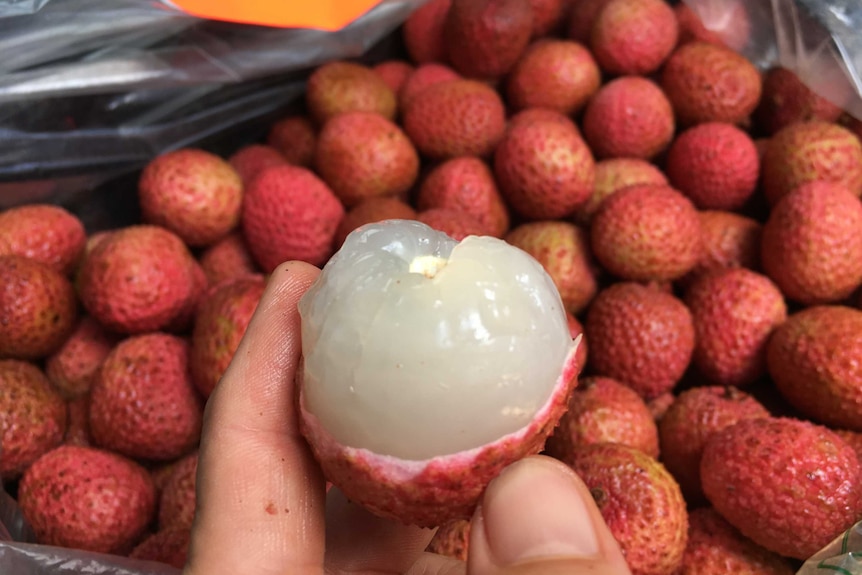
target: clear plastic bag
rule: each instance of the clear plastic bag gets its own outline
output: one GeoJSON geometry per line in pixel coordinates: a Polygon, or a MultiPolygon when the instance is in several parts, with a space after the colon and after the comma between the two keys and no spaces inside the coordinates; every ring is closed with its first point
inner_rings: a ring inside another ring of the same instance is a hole
{"type": "Polygon", "coordinates": [[[797,571],[797,575],[828,575],[837,573],[844,575],[862,575],[862,521],[857,523],[804,563],[802,567],[797,571]]]}
{"type": "Polygon", "coordinates": [[[0,0],[0,19],[10,17],[31,14],[37,11],[47,4],[51,0],[0,0]]]}

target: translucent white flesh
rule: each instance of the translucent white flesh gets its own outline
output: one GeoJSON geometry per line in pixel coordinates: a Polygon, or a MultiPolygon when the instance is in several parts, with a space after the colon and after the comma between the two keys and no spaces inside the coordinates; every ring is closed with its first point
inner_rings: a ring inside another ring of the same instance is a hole
{"type": "Polygon", "coordinates": [[[560,297],[550,277],[534,258],[496,238],[470,236],[460,243],[418,222],[393,220],[361,228],[350,235],[298,306],[302,319],[305,406],[340,444],[405,459],[420,460],[479,447],[525,427],[550,397],[572,344],[560,297]]]}

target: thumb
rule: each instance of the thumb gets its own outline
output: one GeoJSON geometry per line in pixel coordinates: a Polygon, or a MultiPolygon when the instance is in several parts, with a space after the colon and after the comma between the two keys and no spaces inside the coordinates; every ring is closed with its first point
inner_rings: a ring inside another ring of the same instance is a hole
{"type": "Polygon", "coordinates": [[[572,470],[559,461],[543,456],[532,456],[511,465],[489,485],[473,518],[467,571],[468,575],[573,575],[588,574],[631,575],[619,547],[604,521],[588,489],[572,470]]]}

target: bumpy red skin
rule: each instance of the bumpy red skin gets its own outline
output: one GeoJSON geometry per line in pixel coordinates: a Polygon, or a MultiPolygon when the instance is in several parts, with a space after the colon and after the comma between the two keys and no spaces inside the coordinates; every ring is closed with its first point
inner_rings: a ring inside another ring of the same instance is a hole
{"type": "Polygon", "coordinates": [[[681,393],[670,405],[659,423],[658,427],[663,463],[678,482],[689,505],[694,506],[707,502],[701,487],[700,462],[705,444],[712,435],[743,419],[771,416],[766,408],[748,394],[735,388],[718,386],[694,387],[681,393]]]}
{"type": "Polygon", "coordinates": [[[164,227],[174,232],[190,246],[207,246],[227,235],[239,223],[243,191],[243,182],[239,175],[228,162],[211,153],[196,149],[183,149],[164,154],[154,159],[143,169],[138,186],[139,197],[143,220],[148,223],[164,227]]]}
{"type": "Polygon", "coordinates": [[[487,156],[492,153],[503,136],[506,127],[505,108],[500,96],[488,85],[468,80],[452,80],[431,86],[412,97],[403,113],[403,128],[421,154],[433,159],[443,160],[461,156],[487,156]]]}
{"type": "Polygon", "coordinates": [[[268,273],[287,260],[300,260],[320,266],[331,256],[334,235],[344,215],[344,207],[329,187],[310,170],[294,166],[283,166],[268,169],[259,176],[247,190],[243,207],[242,228],[249,250],[264,272],[268,273]]]}
{"type": "Polygon", "coordinates": [[[862,433],[849,430],[832,429],[833,431],[851,447],[855,452],[861,463],[862,461],[862,433]]]}
{"type": "Polygon", "coordinates": [[[658,423],[661,421],[676,398],[672,392],[665,392],[645,402],[654,420],[658,423]]]}
{"type": "Polygon", "coordinates": [[[443,31],[445,22],[452,0],[430,0],[412,13],[405,22],[402,30],[404,43],[410,57],[415,63],[420,64],[431,62],[443,62],[447,60],[446,48],[443,38],[443,31]]]}
{"type": "Polygon", "coordinates": [[[769,70],[764,76],[762,100],[755,113],[757,122],[768,134],[772,134],[793,123],[817,120],[825,122],[836,122],[843,112],[842,108],[820,96],[807,87],[792,70],[780,67],[769,70]]]}
{"type": "Polygon", "coordinates": [[[826,181],[841,184],[857,197],[862,196],[862,143],[853,133],[839,125],[816,121],[793,124],[777,132],[767,143],[762,162],[762,184],[765,196],[774,206],[780,199],[805,183],[817,181],[826,181]]]}
{"type": "Polygon", "coordinates": [[[687,291],[684,300],[693,317],[696,339],[693,362],[698,369],[709,381],[719,385],[743,387],[753,383],[766,374],[766,346],[773,331],[787,319],[787,307],[777,286],[765,276],[749,270],[739,268],[722,270],[705,275],[693,283],[687,291]]]}
{"type": "Polygon", "coordinates": [[[450,160],[435,167],[427,175],[420,186],[417,194],[416,203],[418,209],[445,208],[455,209],[471,215],[482,223],[486,234],[500,238],[508,231],[510,222],[508,210],[500,194],[492,172],[488,165],[480,159],[472,157],[462,157],[450,160]]]}
{"type": "Polygon", "coordinates": [[[426,552],[433,553],[462,561],[466,561],[468,556],[471,527],[471,522],[468,520],[455,520],[441,526],[437,531],[426,549],[426,552]]]}
{"type": "Polygon", "coordinates": [[[67,424],[63,440],[64,444],[83,446],[92,446],[92,441],[89,429],[89,396],[85,395],[67,402],[68,413],[67,418],[67,424]]]}
{"type": "Polygon", "coordinates": [[[187,310],[188,303],[195,297],[197,286],[193,258],[179,237],[165,229],[155,226],[133,226],[112,233],[95,247],[83,262],[78,278],[78,289],[82,303],[92,317],[105,327],[115,332],[131,334],[148,332],[166,328],[187,310]]]}
{"type": "Polygon", "coordinates": [[[585,106],[587,102],[598,90],[601,84],[601,71],[589,50],[581,44],[570,41],[548,39],[536,42],[527,49],[508,77],[506,88],[507,99],[510,106],[517,110],[535,107],[552,109],[566,115],[572,115],[580,112],[585,106]]]}
{"type": "Polygon", "coordinates": [[[640,281],[672,281],[685,275],[697,264],[703,252],[702,235],[698,213],[690,200],[677,191],[667,186],[645,185],[637,185],[624,188],[602,202],[592,221],[591,230],[591,241],[594,254],[601,265],[613,274],[624,279],[640,281]]]}
{"type": "Polygon", "coordinates": [[[190,529],[194,519],[196,504],[196,477],[198,462],[198,452],[195,451],[176,462],[165,481],[161,494],[158,509],[158,521],[159,529],[163,530],[177,527],[181,528],[190,529]]]}
{"type": "Polygon", "coordinates": [[[802,413],[823,424],[862,432],[862,372],[858,368],[858,359],[862,353],[862,311],[842,306],[815,306],[793,314],[773,335],[766,350],[769,372],[782,396],[802,413]]]}
{"type": "Polygon", "coordinates": [[[169,529],[161,530],[149,536],[136,546],[129,555],[130,558],[158,562],[173,566],[177,569],[183,569],[187,561],[188,550],[190,539],[190,528],[174,527],[169,529]]]}
{"type": "Polygon", "coordinates": [[[710,271],[728,268],[739,267],[755,270],[760,270],[760,246],[763,226],[755,220],[732,212],[716,211],[699,211],[703,241],[703,252],[697,264],[680,282],[684,288],[701,275],[710,271]]]}
{"type": "Polygon", "coordinates": [[[90,317],[84,316],[60,348],[46,360],[45,371],[52,384],[67,400],[82,396],[88,392],[104,360],[110,352],[116,342],[116,336],[108,332],[90,317]]]}
{"type": "Polygon", "coordinates": [[[632,185],[641,184],[668,185],[668,181],[663,172],[653,164],[641,159],[631,158],[613,158],[597,162],[595,166],[595,182],[593,191],[589,199],[575,210],[575,223],[588,226],[602,201],[621,189],[632,185]]]}
{"type": "MultiPolygon", "coordinates": [[[[574,124],[560,113],[558,118],[514,117],[505,135],[496,150],[494,158],[494,171],[503,197],[514,210],[527,219],[538,220],[560,219],[571,215],[577,207],[587,201],[593,190],[595,174],[595,161],[591,151],[582,138],[574,124]]],[[[550,116],[556,113],[545,111],[550,116]]]]}
{"type": "Polygon", "coordinates": [[[571,11],[569,16],[567,33],[568,37],[580,43],[585,45],[589,43],[595,22],[604,6],[611,0],[579,0],[576,2],[572,2],[571,11]]]}
{"type": "Polygon", "coordinates": [[[678,136],[668,150],[665,170],[672,185],[688,196],[699,209],[705,209],[733,211],[744,206],[757,187],[760,171],[760,161],[756,146],[748,134],[731,124],[715,122],[701,124],[690,128],[678,136]]]}
{"type": "Polygon", "coordinates": [[[589,361],[593,373],[610,377],[627,384],[646,399],[651,399],[671,390],[681,378],[689,364],[694,348],[694,330],[691,314],[682,302],[673,296],[639,284],[623,282],[611,285],[597,295],[587,313],[585,328],[590,347],[589,361]]]}
{"type": "Polygon", "coordinates": [[[659,457],[659,443],[657,426],[643,399],[630,388],[615,380],[603,377],[582,378],[572,397],[568,409],[546,444],[548,454],[559,459],[570,459],[573,452],[584,445],[600,443],[616,443],[635,448],[655,458],[659,457]]]}
{"type": "Polygon", "coordinates": [[[762,91],[761,74],[750,61],[728,48],[703,42],[692,42],[680,46],[666,62],[661,75],[661,86],[672,104],[679,124],[685,126],[708,122],[742,123],[752,114],[760,100],[762,91]]]}
{"type": "Polygon", "coordinates": [[[68,279],[59,272],[43,263],[18,255],[0,256],[0,346],[0,358],[33,359],[41,358],[55,352],[63,343],[75,327],[77,316],[77,302],[74,289],[68,279]]]}
{"type": "Polygon", "coordinates": [[[394,196],[407,192],[418,178],[419,162],[418,153],[406,135],[397,125],[376,113],[362,112],[347,112],[332,118],[324,125],[319,135],[315,159],[316,171],[346,206],[352,206],[369,197],[394,196]]]}
{"type": "Polygon", "coordinates": [[[636,158],[650,160],[666,149],[673,139],[675,128],[674,114],[669,100],[658,86],[650,80],[639,76],[626,76],[612,80],[600,88],[587,106],[582,125],[584,136],[597,158],[603,159],[617,157],[636,158]]]}
{"type": "MultiPolygon", "coordinates": [[[[679,25],[679,45],[697,41],[724,46],[736,51],[742,50],[750,40],[751,22],[744,0],[736,0],[716,5],[712,12],[708,12],[703,19],[689,7],[687,3],[682,2],[674,6],[679,25]]],[[[699,8],[704,9],[713,6],[700,4],[699,8]]]]}
{"type": "Polygon", "coordinates": [[[79,219],[59,206],[34,204],[16,207],[0,212],[0,255],[20,255],[40,262],[47,265],[62,274],[69,275],[75,270],[83,254],[86,241],[84,226],[79,219]]]}
{"type": "Polygon", "coordinates": [[[595,264],[591,256],[588,237],[585,231],[571,223],[560,221],[544,221],[523,224],[512,230],[505,238],[508,243],[525,251],[541,263],[552,279],[560,294],[566,309],[573,314],[577,314],[584,310],[598,291],[598,284],[595,271],[595,264]]]}
{"type": "Polygon", "coordinates": [[[852,448],[827,428],[803,421],[786,418],[757,418],[742,421],[712,436],[706,445],[701,462],[701,478],[704,492],[717,511],[744,535],[766,548],[781,555],[798,559],[807,559],[857,521],[862,509],[862,481],[859,462],[852,448]]]}
{"type": "Polygon", "coordinates": [[[280,153],[280,152],[271,146],[258,144],[251,144],[241,148],[231,155],[228,161],[240,177],[244,186],[246,186],[262,171],[267,168],[289,163],[280,153]]]}
{"type": "Polygon", "coordinates": [[[399,103],[402,109],[406,109],[409,102],[414,96],[429,87],[436,84],[451,80],[461,79],[459,74],[447,66],[435,63],[428,63],[417,67],[413,73],[406,80],[399,95],[399,103]]]}
{"type": "Polygon", "coordinates": [[[279,151],[289,164],[305,167],[310,167],[313,161],[317,135],[315,128],[311,120],[304,116],[290,116],[273,123],[267,136],[267,144],[279,151]]]}
{"type": "Polygon", "coordinates": [[[262,275],[249,275],[225,282],[211,292],[203,303],[197,316],[191,340],[191,347],[189,360],[192,378],[200,393],[206,398],[210,395],[230,363],[256,309],[266,284],[262,275]]]}
{"type": "Polygon", "coordinates": [[[349,234],[356,229],[363,225],[391,219],[402,219],[409,220],[416,219],[417,212],[402,200],[394,197],[383,197],[381,198],[370,198],[359,203],[348,211],[340,224],[336,233],[333,246],[336,250],[340,248],[349,234]]]}
{"type": "Polygon", "coordinates": [[[620,545],[622,552],[633,575],[674,575],[682,560],[688,537],[688,516],[685,502],[678,486],[668,471],[655,459],[634,448],[616,444],[584,445],[565,460],[589,487],[611,532],[620,545]]]}
{"type": "Polygon", "coordinates": [[[412,73],[414,69],[412,65],[404,61],[398,60],[388,60],[374,66],[373,69],[384,81],[397,96],[400,92],[401,88],[406,80],[412,73]]]}
{"type": "Polygon", "coordinates": [[[453,0],[445,21],[443,32],[449,60],[455,70],[467,77],[483,79],[494,79],[502,77],[510,71],[526,48],[531,38],[533,30],[533,15],[530,3],[522,0],[453,0]]]}
{"type": "Polygon", "coordinates": [[[460,241],[471,235],[475,235],[479,236],[485,233],[484,225],[476,218],[469,214],[452,208],[432,208],[418,213],[416,219],[421,222],[436,230],[444,233],[456,240],[460,241]]]}
{"type": "Polygon", "coordinates": [[[206,276],[208,285],[214,286],[228,279],[233,279],[241,275],[257,273],[257,268],[247,247],[241,233],[235,232],[210,247],[200,255],[199,262],[206,276]]]}
{"type": "Polygon", "coordinates": [[[191,271],[193,286],[192,290],[180,313],[165,329],[165,331],[178,334],[186,334],[191,328],[199,306],[205,296],[209,286],[207,275],[203,268],[196,260],[191,260],[191,271]]]}
{"type": "Polygon", "coordinates": [[[307,83],[306,104],[311,116],[319,125],[323,125],[330,118],[341,113],[355,111],[375,112],[390,120],[395,118],[397,110],[397,99],[395,94],[381,77],[370,68],[356,63],[341,61],[333,61],[319,67],[310,76],[307,83]]]}
{"type": "Polygon", "coordinates": [[[559,32],[570,10],[570,2],[567,0],[529,0],[532,9],[533,17],[533,24],[532,39],[538,38],[559,32]]]}
{"type": "Polygon", "coordinates": [[[728,523],[712,508],[700,508],[689,512],[689,539],[680,569],[675,575],[726,575],[730,573],[737,575],[793,575],[796,571],[786,559],[761,547],[742,535],[728,523]]]}
{"type": "Polygon", "coordinates": [[[188,373],[188,344],[182,339],[162,333],[153,333],[129,338],[118,344],[105,361],[99,376],[90,391],[90,431],[95,444],[129,457],[161,461],[175,459],[190,451],[199,441],[202,423],[202,403],[188,373]]]}
{"type": "Polygon", "coordinates": [[[531,424],[490,444],[476,449],[422,461],[410,461],[375,454],[367,450],[340,445],[322,427],[316,417],[305,409],[302,387],[302,368],[297,371],[297,398],[300,414],[300,430],[307,440],[327,479],[340,488],[348,498],[380,516],[422,527],[435,527],[452,520],[470,518],[487,484],[507,466],[528,455],[540,452],[547,438],[565,411],[572,392],[577,384],[577,376],[581,368],[577,362],[574,348],[566,360],[552,395],[536,415],[531,424]]]}
{"type": "Polygon", "coordinates": [[[841,185],[827,182],[811,182],[802,186],[782,199],[773,209],[763,229],[761,248],[761,258],[764,271],[776,283],[787,298],[808,305],[841,301],[851,295],[862,282],[862,216],[862,203],[841,185]]]}
{"type": "Polygon", "coordinates": [[[53,388],[41,370],[33,364],[16,360],[0,360],[0,446],[2,453],[0,460],[0,478],[8,481],[16,478],[42,455],[60,444],[66,427],[67,413],[66,404],[53,388]]]}
{"type": "Polygon", "coordinates": [[[590,45],[597,61],[604,71],[612,74],[647,75],[657,70],[676,47],[679,33],[677,18],[669,4],[663,0],[611,0],[600,12],[594,24],[590,41],[590,45]]]}
{"type": "Polygon", "coordinates": [[[148,473],[136,463],[119,455],[91,448],[76,446],[62,446],[46,454],[30,467],[21,480],[18,493],[18,501],[24,516],[33,528],[40,543],[103,553],[126,554],[143,534],[155,514],[155,491],[148,473]]]}

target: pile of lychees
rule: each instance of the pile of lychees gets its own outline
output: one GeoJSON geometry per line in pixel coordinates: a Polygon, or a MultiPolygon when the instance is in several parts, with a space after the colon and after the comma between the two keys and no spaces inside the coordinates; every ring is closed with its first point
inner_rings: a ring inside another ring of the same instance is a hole
{"type": "MultiPolygon", "coordinates": [[[[416,219],[459,240],[469,235],[494,235],[534,256],[551,276],[568,311],[572,336],[585,333],[584,369],[567,411],[544,450],[571,466],[591,488],[635,575],[787,574],[862,516],[862,294],[862,127],[840,105],[817,96],[788,69],[758,70],[738,52],[752,35],[744,1],[733,6],[722,30],[708,30],[689,7],[656,0],[431,0],[415,12],[401,29],[409,58],[370,66],[344,61],[327,63],[310,74],[305,97],[306,113],[278,120],[264,142],[245,146],[226,160],[200,149],[175,150],[152,160],[139,177],[140,225],[88,234],[75,216],[57,205],[26,205],[0,212],[0,473],[42,543],[183,564],[194,510],[194,482],[203,405],[229,363],[261,296],[268,273],[287,259],[323,265],[356,227],[389,219],[416,219]]],[[[469,522],[443,525],[430,548],[464,558],[469,522]]]]}

